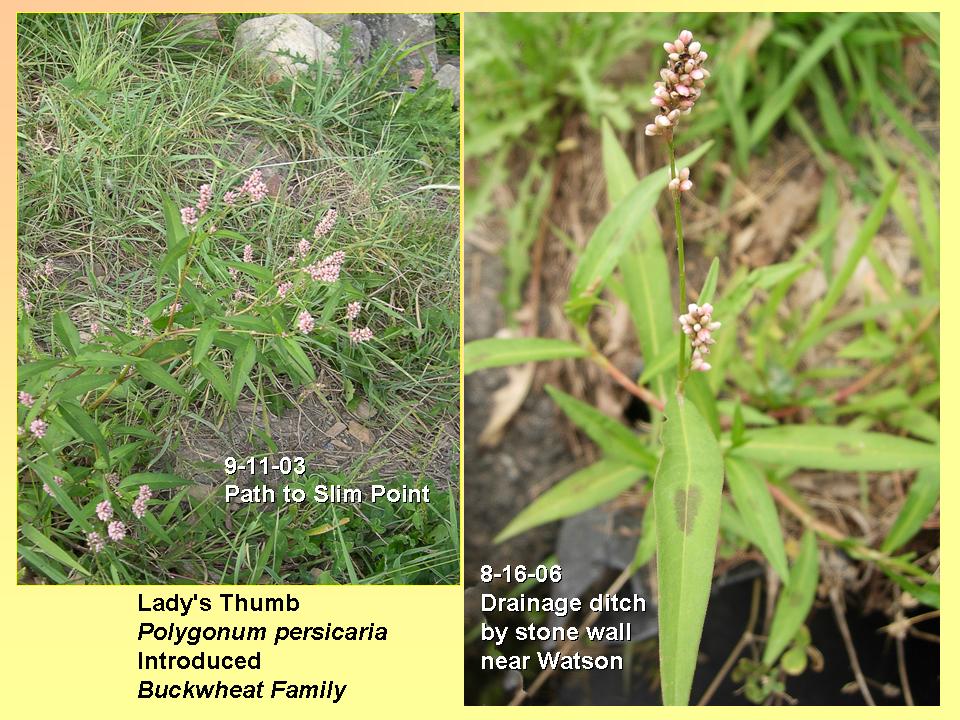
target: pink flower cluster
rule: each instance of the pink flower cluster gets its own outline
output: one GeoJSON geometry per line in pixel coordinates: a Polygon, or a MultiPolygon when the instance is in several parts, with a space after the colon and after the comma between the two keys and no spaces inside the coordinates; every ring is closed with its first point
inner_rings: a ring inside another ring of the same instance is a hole
{"type": "Polygon", "coordinates": [[[358,344],[372,340],[374,336],[373,332],[367,327],[354,329],[349,331],[349,336],[352,344],[358,344]]]}
{"type": "Polygon", "coordinates": [[[337,208],[330,208],[318,223],[315,228],[314,237],[318,239],[328,234],[332,229],[337,219],[338,213],[337,208]]]}
{"type": "Polygon", "coordinates": [[[192,228],[196,226],[199,220],[196,208],[191,206],[192,207],[185,207],[181,209],[181,220],[183,224],[189,228],[192,228]]]}
{"type": "Polygon", "coordinates": [[[359,301],[355,301],[349,303],[347,307],[346,315],[349,320],[353,320],[357,318],[361,312],[362,306],[359,301]]]}
{"type": "Polygon", "coordinates": [[[253,202],[259,202],[267,195],[268,189],[262,178],[262,173],[259,169],[255,169],[242,185],[239,192],[241,194],[247,194],[253,202]]]}
{"type": "Polygon", "coordinates": [[[23,303],[24,311],[28,313],[32,312],[34,306],[29,300],[29,292],[27,288],[21,285],[18,290],[18,294],[23,303]]]}
{"type": "Polygon", "coordinates": [[[30,426],[30,430],[36,439],[42,438],[45,434],[48,428],[48,424],[39,417],[31,422],[30,426]]]}
{"type": "Polygon", "coordinates": [[[691,303],[688,307],[688,313],[680,316],[679,320],[683,333],[691,338],[693,350],[691,362],[691,368],[696,371],[707,372],[713,367],[705,360],[705,356],[710,353],[710,346],[716,343],[711,334],[721,327],[721,322],[712,321],[713,306],[709,303],[699,306],[695,303],[691,303]]]}
{"type": "Polygon", "coordinates": [[[110,521],[114,513],[111,502],[109,500],[105,500],[96,505],[96,514],[99,519],[104,522],[110,521]]]}
{"type": "Polygon", "coordinates": [[[253,249],[251,244],[246,244],[243,250],[243,262],[247,263],[251,263],[253,260],[253,249]]]}
{"type": "MultiPolygon", "coordinates": [[[[62,476],[57,475],[52,476],[52,480],[58,487],[62,487],[64,480],[62,476]]],[[[54,494],[49,484],[45,483],[43,485],[43,489],[45,493],[54,498],[54,494]]]]}
{"type": "Polygon", "coordinates": [[[24,391],[20,391],[18,395],[18,399],[21,404],[28,408],[32,407],[35,401],[33,397],[30,393],[24,391]]]}
{"type": "Polygon", "coordinates": [[[298,327],[300,331],[305,334],[311,333],[315,327],[315,323],[314,319],[308,311],[303,311],[298,317],[298,327]]]}
{"type": "Polygon", "coordinates": [[[199,199],[196,208],[197,212],[201,215],[205,213],[209,207],[212,197],[212,188],[210,184],[202,184],[199,189],[199,199]]]}
{"type": "Polygon", "coordinates": [[[152,496],[152,492],[149,486],[145,484],[142,484],[139,489],[138,495],[132,505],[132,511],[135,517],[141,519],[146,515],[148,502],[152,496]]]}
{"type": "Polygon", "coordinates": [[[100,552],[106,547],[106,542],[102,536],[96,531],[92,531],[87,534],[87,543],[89,550],[95,554],[100,552]]]}
{"type": "Polygon", "coordinates": [[[693,185],[692,181],[690,179],[690,172],[689,168],[684,168],[679,171],[678,176],[669,181],[668,186],[670,190],[679,193],[687,192],[692,189],[693,185]]]}
{"type": "Polygon", "coordinates": [[[345,253],[342,251],[336,251],[317,262],[304,268],[304,271],[309,273],[314,281],[332,283],[338,280],[340,274],[342,265],[345,260],[345,253]]]}
{"type": "Polygon", "coordinates": [[[309,253],[311,249],[311,245],[310,241],[306,239],[301,239],[298,244],[296,251],[296,257],[305,258],[309,253]]]}
{"type": "Polygon", "coordinates": [[[127,532],[125,524],[119,520],[114,520],[108,524],[107,529],[108,537],[115,542],[121,542],[126,536],[127,532]]]}
{"type": "Polygon", "coordinates": [[[659,111],[653,122],[645,126],[645,134],[649,136],[670,135],[677,124],[681,115],[689,113],[693,108],[710,74],[702,65],[709,57],[701,48],[701,44],[695,40],[691,31],[684,29],[673,43],[664,43],[664,48],[668,55],[667,65],[660,71],[661,81],[655,83],[654,94],[650,101],[659,111]]]}
{"type": "Polygon", "coordinates": [[[286,296],[293,287],[293,283],[288,281],[278,284],[277,291],[278,297],[282,299],[286,297],[286,296]]]}

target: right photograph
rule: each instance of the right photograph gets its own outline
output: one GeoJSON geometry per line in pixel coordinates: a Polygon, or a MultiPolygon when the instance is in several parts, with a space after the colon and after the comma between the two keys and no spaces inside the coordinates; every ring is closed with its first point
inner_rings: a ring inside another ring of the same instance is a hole
{"type": "Polygon", "coordinates": [[[934,13],[468,13],[464,15],[463,520],[465,705],[940,705],[940,629],[940,17],[934,13]]]}

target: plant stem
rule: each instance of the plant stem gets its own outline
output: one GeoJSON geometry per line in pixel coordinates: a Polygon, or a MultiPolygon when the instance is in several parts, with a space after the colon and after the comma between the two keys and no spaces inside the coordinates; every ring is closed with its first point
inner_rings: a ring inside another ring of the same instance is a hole
{"type": "Polygon", "coordinates": [[[580,344],[589,352],[589,359],[606,372],[619,384],[636,397],[662,413],[666,404],[657,395],[648,389],[635,383],[614,365],[595,345],[586,328],[580,327],[577,330],[580,340],[580,344]]]}
{"type": "MultiPolygon", "coordinates": [[[[677,243],[678,271],[679,299],[679,313],[683,313],[687,298],[686,293],[685,261],[684,256],[684,242],[679,191],[671,191],[674,207],[674,214],[677,243]]],[[[682,394],[684,383],[687,377],[686,348],[686,336],[680,332],[679,347],[678,378],[678,392],[682,394]]],[[[672,180],[677,178],[676,157],[674,140],[672,134],[667,139],[669,152],[671,177],[672,180]]]]}

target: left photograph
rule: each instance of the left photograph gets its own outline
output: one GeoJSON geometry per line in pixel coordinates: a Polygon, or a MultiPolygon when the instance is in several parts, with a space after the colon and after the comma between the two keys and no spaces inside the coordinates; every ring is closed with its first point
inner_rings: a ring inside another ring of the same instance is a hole
{"type": "Polygon", "coordinates": [[[458,14],[167,15],[19,14],[17,28],[17,407],[18,581],[23,584],[455,584],[460,582],[459,328],[460,306],[460,18],[458,14]]]}

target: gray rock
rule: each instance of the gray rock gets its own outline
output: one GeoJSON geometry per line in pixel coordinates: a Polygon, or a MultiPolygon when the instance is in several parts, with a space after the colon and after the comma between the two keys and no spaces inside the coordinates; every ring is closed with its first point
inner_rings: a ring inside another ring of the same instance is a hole
{"type": "MultiPolygon", "coordinates": [[[[200,41],[215,41],[221,38],[218,25],[217,14],[185,14],[166,17],[160,22],[186,32],[186,37],[200,41]]],[[[187,47],[202,47],[204,43],[189,43],[187,47]]]]}
{"type": "Polygon", "coordinates": [[[434,77],[438,85],[442,88],[450,90],[453,94],[454,100],[454,107],[459,107],[460,97],[460,76],[459,67],[451,64],[445,64],[436,73],[434,77]]]}
{"type": "Polygon", "coordinates": [[[338,35],[340,28],[350,20],[351,14],[346,13],[342,14],[301,14],[301,16],[317,27],[323,30],[335,38],[338,35]]]}
{"type": "Polygon", "coordinates": [[[353,58],[361,63],[366,63],[370,56],[372,41],[371,33],[366,24],[358,20],[351,20],[347,25],[351,28],[350,39],[350,45],[353,58]]]}
{"type": "Polygon", "coordinates": [[[299,15],[273,15],[267,17],[255,18],[242,23],[236,30],[235,45],[237,52],[246,52],[265,62],[267,69],[267,82],[275,82],[286,76],[309,71],[309,66],[300,60],[305,59],[306,63],[322,63],[326,68],[333,65],[339,44],[325,32],[299,15]]]}
{"type": "Polygon", "coordinates": [[[268,196],[283,200],[287,199],[287,187],[293,161],[287,150],[270,142],[262,137],[251,135],[243,135],[225,140],[220,154],[238,168],[260,169],[266,186],[268,196]]]}
{"type": "MultiPolygon", "coordinates": [[[[363,14],[355,16],[364,22],[370,30],[372,38],[372,47],[376,48],[385,43],[409,48],[424,42],[434,43],[435,37],[435,22],[432,14],[363,14]]],[[[407,56],[400,64],[401,70],[408,72],[415,69],[423,69],[427,62],[434,71],[438,66],[435,44],[430,44],[407,56]]]]}

